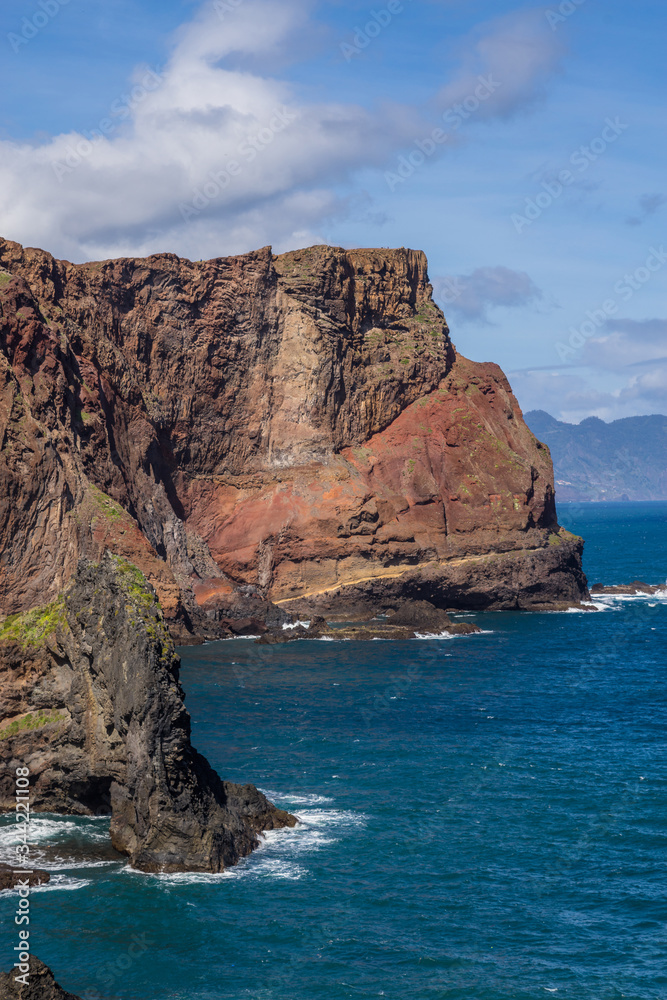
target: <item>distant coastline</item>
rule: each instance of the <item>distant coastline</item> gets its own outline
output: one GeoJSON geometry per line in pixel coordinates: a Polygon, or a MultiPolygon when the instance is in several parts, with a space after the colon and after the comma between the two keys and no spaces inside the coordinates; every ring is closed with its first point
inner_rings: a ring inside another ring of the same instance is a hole
{"type": "Polygon", "coordinates": [[[608,423],[596,417],[588,417],[577,425],[560,421],[544,411],[534,410],[525,414],[526,423],[537,437],[550,448],[554,467],[554,481],[557,502],[634,502],[667,500],[667,416],[659,414],[624,418],[608,423]]]}

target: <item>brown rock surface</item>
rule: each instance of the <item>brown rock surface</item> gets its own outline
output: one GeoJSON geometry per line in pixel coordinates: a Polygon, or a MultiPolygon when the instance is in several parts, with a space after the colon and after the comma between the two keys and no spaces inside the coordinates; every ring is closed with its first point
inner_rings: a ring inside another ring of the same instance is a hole
{"type": "Polygon", "coordinates": [[[529,431],[505,377],[494,364],[473,364],[455,353],[443,315],[432,301],[425,256],[410,250],[344,250],[325,246],[274,256],[268,248],[238,257],[192,263],[169,254],[77,265],[56,261],[48,254],[0,239],[0,610],[0,615],[21,611],[56,597],[72,577],[81,556],[98,559],[106,547],[137,564],[155,587],[175,635],[228,632],[238,620],[250,631],[280,623],[270,601],[298,614],[361,615],[396,604],[397,598],[424,598],[443,608],[528,608],[556,602],[576,602],[586,595],[580,541],[557,527],[550,456],[529,431]]]}
{"type": "Polygon", "coordinates": [[[50,874],[42,870],[33,869],[29,875],[20,871],[18,872],[10,866],[5,864],[0,864],[0,891],[14,889],[19,881],[24,882],[27,880],[30,886],[36,886],[50,882],[50,874]]]}
{"type": "Polygon", "coordinates": [[[50,969],[34,956],[31,956],[29,962],[28,983],[16,982],[16,976],[22,974],[16,969],[0,974],[0,1000],[80,1000],[76,996],[62,989],[56,982],[50,969]]]}

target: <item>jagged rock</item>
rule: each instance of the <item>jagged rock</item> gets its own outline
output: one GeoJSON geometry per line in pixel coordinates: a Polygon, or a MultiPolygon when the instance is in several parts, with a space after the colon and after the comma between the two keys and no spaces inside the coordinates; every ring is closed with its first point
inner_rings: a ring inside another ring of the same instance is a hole
{"type": "Polygon", "coordinates": [[[33,811],[79,814],[110,814],[113,847],[129,856],[131,865],[146,871],[221,871],[257,847],[259,831],[295,824],[295,818],[273,806],[253,785],[240,786],[221,780],[190,742],[190,722],[179,683],[179,662],[154,591],[133,565],[107,552],[99,564],[82,560],[72,587],[54,605],[7,621],[0,627],[0,760],[0,809],[11,810],[14,791],[11,779],[17,762],[30,766],[33,811]]]}
{"type": "Polygon", "coordinates": [[[482,631],[479,627],[470,623],[461,623],[453,624],[445,612],[424,601],[406,602],[401,609],[384,620],[374,620],[361,624],[352,624],[332,629],[320,615],[314,618],[307,627],[301,625],[280,631],[269,631],[255,641],[260,644],[286,643],[299,639],[315,639],[327,636],[340,640],[368,641],[373,639],[394,640],[408,640],[424,634],[438,634],[444,631],[454,634],[472,634],[482,631]]]}
{"type": "Polygon", "coordinates": [[[16,982],[16,976],[22,973],[15,969],[5,973],[0,973],[0,1000],[81,1000],[78,997],[62,989],[56,982],[50,969],[35,957],[31,956],[29,961],[28,984],[16,982]]]}
{"type": "Polygon", "coordinates": [[[334,632],[322,616],[315,616],[307,625],[298,624],[286,629],[280,628],[268,629],[254,641],[258,644],[278,644],[290,642],[299,639],[314,639],[334,632]]]}
{"type": "Polygon", "coordinates": [[[480,632],[481,628],[471,623],[459,622],[461,623],[454,623],[447,627],[446,631],[453,635],[465,635],[474,634],[480,632]]]}
{"type": "Polygon", "coordinates": [[[236,620],[250,619],[261,629],[279,627],[275,606],[303,617],[367,617],[372,609],[415,598],[452,608],[529,608],[556,602],[579,602],[587,593],[581,566],[582,541],[557,526],[550,452],[530,433],[504,374],[493,364],[473,364],[456,353],[443,315],[432,299],[424,254],[409,250],[351,250],[322,246],[275,256],[269,248],[232,258],[193,262],[169,254],[75,265],[55,260],[47,253],[0,239],[0,263],[9,276],[0,292],[0,614],[20,612],[58,597],[83,556],[97,560],[107,548],[138,565],[156,589],[173,633],[212,636],[230,633],[236,620]]]}
{"type": "Polygon", "coordinates": [[[402,625],[421,631],[427,630],[432,631],[440,630],[452,625],[450,617],[444,610],[437,608],[428,601],[410,601],[402,604],[400,608],[388,617],[387,624],[394,626],[402,625]]]}
{"type": "Polygon", "coordinates": [[[50,874],[46,871],[32,869],[31,874],[16,873],[13,867],[4,864],[0,864],[0,891],[10,889],[14,889],[18,881],[25,882],[26,879],[31,887],[48,883],[50,880],[50,874]]]}

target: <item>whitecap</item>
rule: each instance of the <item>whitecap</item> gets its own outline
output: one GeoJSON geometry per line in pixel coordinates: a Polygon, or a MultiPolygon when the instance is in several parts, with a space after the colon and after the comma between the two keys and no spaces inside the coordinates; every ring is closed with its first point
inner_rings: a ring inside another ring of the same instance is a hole
{"type": "Polygon", "coordinates": [[[37,892],[60,891],[72,891],[84,888],[91,884],[91,880],[87,879],[70,877],[63,874],[57,874],[51,876],[50,882],[30,889],[31,894],[37,892]]]}
{"type": "MultiPolygon", "coordinates": [[[[337,810],[310,809],[298,811],[297,818],[305,825],[311,826],[358,827],[365,826],[368,819],[366,814],[349,810],[337,810]]],[[[270,831],[273,833],[282,831],[270,831]]]]}
{"type": "Polygon", "coordinates": [[[271,801],[278,805],[292,805],[296,806],[300,805],[309,806],[332,804],[335,800],[330,797],[316,793],[294,794],[287,792],[283,793],[262,789],[260,789],[271,801]]]}

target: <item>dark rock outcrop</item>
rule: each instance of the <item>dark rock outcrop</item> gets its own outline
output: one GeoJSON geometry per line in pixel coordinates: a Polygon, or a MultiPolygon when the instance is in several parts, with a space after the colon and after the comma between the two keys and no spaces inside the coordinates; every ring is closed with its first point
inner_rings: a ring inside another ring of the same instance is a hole
{"type": "Polygon", "coordinates": [[[399,610],[384,618],[374,619],[366,623],[352,624],[332,629],[322,616],[317,616],[306,625],[300,623],[293,627],[286,629],[268,631],[255,641],[260,644],[285,643],[300,639],[319,639],[324,637],[329,639],[362,641],[375,639],[396,640],[411,639],[421,635],[437,635],[446,632],[453,635],[477,634],[482,630],[476,625],[469,623],[453,623],[447,613],[426,601],[413,601],[404,603],[399,610]]]}
{"type": "Polygon", "coordinates": [[[401,625],[424,631],[425,630],[435,631],[450,626],[452,622],[447,613],[441,609],[437,608],[428,601],[411,601],[405,603],[396,611],[389,616],[387,623],[393,626],[401,625]]]}
{"type": "Polygon", "coordinates": [[[0,239],[0,615],[20,612],[58,597],[84,556],[98,561],[106,548],[138,565],[158,592],[172,634],[203,637],[276,628],[292,613],[348,617],[407,599],[426,599],[442,608],[527,608],[581,600],[587,593],[581,566],[581,540],[558,528],[550,454],[529,431],[503,372],[495,364],[473,364],[456,353],[444,317],[432,300],[425,255],[409,250],[346,250],[323,246],[276,256],[268,248],[234,258],[192,262],[167,254],[76,265],[54,260],[49,254],[0,239]]]}
{"type": "Polygon", "coordinates": [[[31,956],[29,962],[28,984],[16,982],[16,976],[21,974],[16,969],[5,973],[0,973],[0,1000],[81,1000],[78,997],[62,989],[56,982],[50,969],[35,957],[31,956]]]}
{"type": "Polygon", "coordinates": [[[72,586],[51,606],[9,619],[0,628],[0,762],[0,809],[12,809],[14,792],[11,777],[17,762],[31,767],[32,811],[78,814],[110,814],[113,847],[128,855],[132,865],[146,871],[222,871],[258,846],[258,832],[296,823],[295,818],[273,806],[253,785],[240,786],[221,780],[206,761],[190,744],[190,721],[178,680],[179,662],[154,591],[132,564],[107,552],[99,564],[82,561],[72,586]]]}
{"type": "Polygon", "coordinates": [[[665,590],[665,585],[651,585],[638,581],[634,581],[626,585],[608,585],[596,584],[591,587],[591,595],[625,595],[629,596],[644,595],[653,595],[661,591],[665,590]]]}
{"type": "Polygon", "coordinates": [[[17,873],[12,867],[4,864],[0,864],[0,891],[5,890],[10,890],[15,888],[19,880],[23,882],[27,880],[30,886],[33,887],[50,882],[50,874],[46,871],[34,869],[27,875],[21,872],[17,873]]]}

